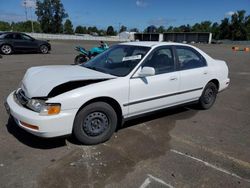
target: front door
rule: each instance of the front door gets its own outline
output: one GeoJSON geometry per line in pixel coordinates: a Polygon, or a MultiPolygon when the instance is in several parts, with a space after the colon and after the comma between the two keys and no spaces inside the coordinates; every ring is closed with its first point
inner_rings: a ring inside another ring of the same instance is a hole
{"type": "Polygon", "coordinates": [[[16,49],[26,51],[33,51],[37,49],[38,48],[37,43],[35,40],[28,36],[24,34],[20,34],[19,33],[15,34],[15,36],[14,45],[16,49]]]}
{"type": "Polygon", "coordinates": [[[153,51],[147,58],[142,65],[135,74],[130,80],[130,89],[129,100],[128,104],[126,104],[129,108],[129,116],[132,116],[151,111],[159,109],[176,104],[176,94],[179,89],[179,80],[180,80],[178,71],[176,71],[175,60],[172,49],[169,45],[165,47],[161,47],[153,51]],[[137,76],[142,67],[153,67],[155,70],[155,75],[151,76],[143,77],[137,76]]]}

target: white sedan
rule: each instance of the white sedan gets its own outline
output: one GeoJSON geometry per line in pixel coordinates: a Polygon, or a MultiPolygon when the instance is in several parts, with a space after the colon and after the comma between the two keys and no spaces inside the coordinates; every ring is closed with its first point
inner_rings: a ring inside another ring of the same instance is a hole
{"type": "Polygon", "coordinates": [[[199,49],[189,45],[176,43],[144,42],[130,42],[112,46],[110,49],[92,59],[86,63],[81,65],[42,66],[28,69],[21,83],[20,87],[9,95],[5,104],[7,110],[16,121],[20,127],[33,134],[42,137],[53,137],[72,134],[83,144],[95,144],[103,142],[109,139],[117,128],[127,119],[165,108],[193,102],[197,102],[201,109],[208,109],[214,104],[217,93],[227,88],[229,84],[228,71],[228,67],[224,61],[214,59],[199,49]]]}

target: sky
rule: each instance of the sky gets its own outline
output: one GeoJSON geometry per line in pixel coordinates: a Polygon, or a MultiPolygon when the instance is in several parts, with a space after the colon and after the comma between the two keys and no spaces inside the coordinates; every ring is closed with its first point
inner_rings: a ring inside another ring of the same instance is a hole
{"type": "MultiPolygon", "coordinates": [[[[74,26],[80,25],[87,26],[96,26],[99,28],[105,29],[111,24],[115,29],[119,29],[119,25],[124,25],[131,29],[135,27],[142,30],[150,25],[154,25],[158,26],[162,25],[166,27],[171,26],[179,26],[185,24],[193,25],[195,23],[207,20],[214,22],[220,22],[223,18],[228,17],[237,10],[246,10],[246,14],[250,16],[250,0],[175,0],[61,0],[68,15],[74,26]]],[[[22,6],[23,0],[0,0],[0,20],[9,22],[24,21],[26,20],[24,6],[22,6]]],[[[34,13],[34,9],[28,9],[28,19],[36,20],[36,16],[34,13]]],[[[33,7],[32,0],[28,0],[29,6],[33,7]]]]}

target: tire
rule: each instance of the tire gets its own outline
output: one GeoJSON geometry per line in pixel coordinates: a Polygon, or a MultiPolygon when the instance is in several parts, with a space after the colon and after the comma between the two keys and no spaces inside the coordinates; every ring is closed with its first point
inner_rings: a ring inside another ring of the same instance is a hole
{"type": "Polygon", "coordinates": [[[13,50],[11,46],[7,44],[3,44],[1,47],[1,53],[6,54],[4,55],[8,55],[12,54],[13,50]]]}
{"type": "Polygon", "coordinates": [[[211,108],[215,101],[217,96],[218,90],[217,86],[212,82],[209,82],[206,86],[199,100],[199,103],[198,104],[201,109],[207,109],[211,108]]]}
{"type": "Polygon", "coordinates": [[[87,62],[87,60],[86,56],[81,55],[77,55],[75,58],[74,62],[76,65],[81,64],[87,62]]]}
{"type": "Polygon", "coordinates": [[[73,134],[76,138],[77,140],[83,144],[90,145],[98,144],[106,141],[111,138],[112,135],[116,129],[118,121],[117,120],[117,115],[114,109],[108,104],[104,102],[97,102],[89,104],[85,107],[76,115],[73,127],[73,134]]]}
{"type": "Polygon", "coordinates": [[[41,45],[39,49],[42,54],[47,54],[49,51],[49,49],[47,45],[41,45]]]}

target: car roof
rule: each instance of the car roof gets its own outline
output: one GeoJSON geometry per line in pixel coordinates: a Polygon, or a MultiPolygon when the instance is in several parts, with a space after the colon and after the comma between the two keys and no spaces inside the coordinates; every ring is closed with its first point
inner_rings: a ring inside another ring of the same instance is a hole
{"type": "Polygon", "coordinates": [[[23,34],[25,33],[19,32],[12,32],[8,31],[6,32],[1,32],[1,34],[23,34]]]}
{"type": "Polygon", "coordinates": [[[137,46],[150,47],[154,47],[169,45],[178,45],[187,46],[191,46],[186,44],[181,43],[171,42],[165,42],[149,41],[136,41],[134,42],[130,42],[120,43],[123,45],[130,45],[137,46]]]}

